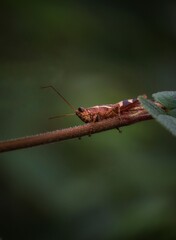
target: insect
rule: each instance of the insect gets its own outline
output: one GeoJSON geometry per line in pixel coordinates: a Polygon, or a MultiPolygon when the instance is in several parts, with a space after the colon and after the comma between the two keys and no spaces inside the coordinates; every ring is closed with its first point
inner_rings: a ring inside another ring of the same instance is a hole
{"type": "Polygon", "coordinates": [[[54,90],[65,102],[74,112],[73,114],[66,114],[58,116],[50,117],[50,119],[52,119],[64,116],[72,115],[76,114],[82,121],[86,123],[97,122],[107,119],[119,116],[119,118],[124,113],[129,111],[140,104],[137,98],[125,100],[119,102],[114,104],[110,104],[104,105],[94,106],[87,108],[80,107],[76,110],[58,91],[56,88],[50,85],[51,86],[46,86],[41,88],[50,88],[54,90]]]}

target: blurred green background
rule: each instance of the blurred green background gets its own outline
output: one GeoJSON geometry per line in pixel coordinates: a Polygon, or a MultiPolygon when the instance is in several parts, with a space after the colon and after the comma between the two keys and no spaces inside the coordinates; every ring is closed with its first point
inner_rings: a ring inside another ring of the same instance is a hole
{"type": "MultiPolygon", "coordinates": [[[[7,0],[1,3],[0,14],[0,24],[1,28],[0,41],[0,116],[1,120],[0,135],[1,140],[19,137],[83,124],[76,116],[49,121],[47,117],[71,112],[68,106],[50,90],[40,90],[41,86],[54,85],[76,108],[80,106],[88,107],[92,105],[114,103],[123,99],[132,98],[145,93],[150,97],[152,93],[167,90],[175,90],[176,84],[176,1],[149,2],[125,1],[39,1],[13,1],[7,0]]],[[[155,121],[149,121],[123,128],[121,134],[114,130],[83,138],[6,153],[0,154],[0,239],[69,239],[86,240],[95,239],[99,240],[130,239],[176,239],[176,156],[175,138],[155,121]]]]}

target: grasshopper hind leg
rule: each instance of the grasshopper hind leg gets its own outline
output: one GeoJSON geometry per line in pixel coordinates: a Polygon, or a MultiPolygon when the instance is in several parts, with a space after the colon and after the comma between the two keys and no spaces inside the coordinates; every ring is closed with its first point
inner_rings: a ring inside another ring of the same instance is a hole
{"type": "Polygon", "coordinates": [[[121,132],[122,134],[122,130],[120,128],[116,128],[120,134],[121,132]]]}

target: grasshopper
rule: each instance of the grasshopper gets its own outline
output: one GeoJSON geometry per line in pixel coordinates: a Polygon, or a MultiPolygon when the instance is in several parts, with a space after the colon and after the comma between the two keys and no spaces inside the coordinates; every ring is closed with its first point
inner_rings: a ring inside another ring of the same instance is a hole
{"type": "Polygon", "coordinates": [[[80,107],[76,110],[65,98],[64,96],[60,94],[60,93],[56,88],[51,85],[50,86],[46,86],[41,88],[50,88],[54,90],[63,100],[74,112],[75,113],[70,114],[66,114],[58,116],[50,117],[49,119],[59,118],[60,117],[72,115],[76,114],[83,122],[88,123],[97,122],[102,121],[102,120],[111,118],[119,116],[118,117],[120,118],[122,114],[129,112],[131,110],[132,112],[135,108],[140,106],[139,100],[137,98],[125,100],[119,102],[114,104],[110,104],[104,105],[94,106],[87,108],[80,107]]]}

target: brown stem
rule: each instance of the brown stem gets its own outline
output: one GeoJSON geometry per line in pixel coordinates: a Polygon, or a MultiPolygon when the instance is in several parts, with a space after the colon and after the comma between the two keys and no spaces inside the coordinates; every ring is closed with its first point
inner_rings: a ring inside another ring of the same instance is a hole
{"type": "Polygon", "coordinates": [[[4,152],[9,151],[36,146],[39,145],[46,144],[54,142],[61,141],[74,138],[79,138],[87,135],[91,135],[100,132],[105,131],[111,129],[118,128],[136,123],[137,122],[148,120],[153,118],[152,117],[146,110],[142,109],[142,110],[135,112],[124,114],[120,117],[116,117],[94,123],[90,123],[79,126],[69,128],[60,130],[55,130],[55,131],[38,134],[31,136],[24,137],[0,142],[0,152],[4,152]]]}

